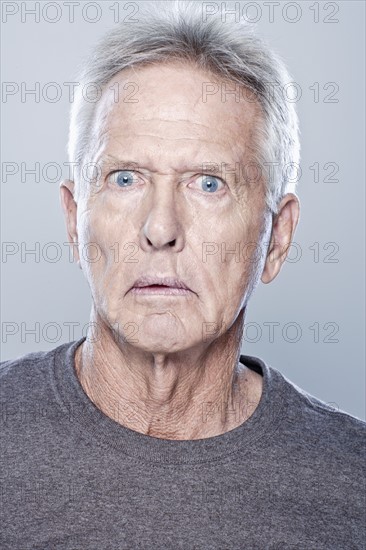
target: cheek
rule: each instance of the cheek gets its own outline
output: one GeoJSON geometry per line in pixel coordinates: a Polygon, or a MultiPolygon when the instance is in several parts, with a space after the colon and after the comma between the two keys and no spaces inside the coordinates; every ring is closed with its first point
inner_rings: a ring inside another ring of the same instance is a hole
{"type": "Polygon", "coordinates": [[[80,219],[79,241],[84,243],[86,247],[88,242],[99,249],[98,252],[101,258],[109,258],[111,255],[117,257],[126,242],[130,240],[128,236],[130,234],[128,221],[126,223],[126,216],[122,215],[121,211],[106,205],[102,200],[100,204],[95,203],[85,213],[80,219]]]}
{"type": "Polygon", "coordinates": [[[113,253],[112,245],[114,241],[109,221],[105,216],[99,216],[97,209],[93,209],[84,212],[78,225],[79,251],[81,266],[89,282],[92,287],[97,286],[104,281],[100,276],[106,269],[106,265],[110,264],[109,259],[113,253]]]}
{"type": "MultiPolygon", "coordinates": [[[[217,285],[216,292],[218,298],[221,303],[230,304],[235,304],[240,297],[246,290],[255,270],[256,266],[260,260],[260,233],[256,223],[251,219],[250,215],[239,218],[233,215],[231,222],[227,224],[214,234],[212,242],[206,244],[204,251],[205,265],[210,274],[211,281],[217,285]]],[[[220,223],[216,225],[220,228],[220,223]]]]}

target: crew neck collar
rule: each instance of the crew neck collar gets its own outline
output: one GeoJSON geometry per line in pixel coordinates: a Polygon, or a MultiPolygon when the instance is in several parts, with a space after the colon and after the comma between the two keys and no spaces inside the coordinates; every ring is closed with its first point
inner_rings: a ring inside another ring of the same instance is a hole
{"type": "Polygon", "coordinates": [[[263,385],[261,398],[253,414],[239,426],[223,434],[202,439],[188,440],[168,440],[146,435],[126,427],[104,414],[90,399],[84,391],[77,377],[75,366],[75,351],[85,341],[86,336],[78,340],[61,345],[55,351],[52,375],[56,394],[63,411],[69,416],[73,426],[77,427],[84,435],[96,443],[123,453],[133,459],[164,464],[192,464],[226,459],[230,455],[237,452],[245,452],[246,448],[255,444],[259,446],[274,434],[284,411],[284,401],[281,397],[283,385],[280,373],[259,358],[247,355],[240,355],[240,362],[263,376],[263,385]]]}

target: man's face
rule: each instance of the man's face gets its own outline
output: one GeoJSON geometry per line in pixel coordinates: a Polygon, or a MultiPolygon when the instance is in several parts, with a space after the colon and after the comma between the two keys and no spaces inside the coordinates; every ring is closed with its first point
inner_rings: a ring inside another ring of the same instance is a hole
{"type": "Polygon", "coordinates": [[[89,159],[102,169],[97,183],[83,182],[86,192],[82,194],[77,209],[77,223],[80,263],[90,285],[95,306],[105,323],[118,331],[120,335],[141,349],[153,352],[172,352],[208,344],[231,327],[243,306],[250,283],[259,268],[254,243],[258,245],[263,227],[265,204],[265,189],[262,180],[245,183],[245,164],[255,159],[251,146],[251,133],[255,125],[260,123],[258,104],[247,101],[242,94],[238,103],[234,94],[227,94],[224,103],[221,91],[203,100],[203,83],[212,82],[213,77],[191,66],[171,63],[122,71],[106,89],[98,106],[94,124],[92,153],[89,159]],[[192,291],[183,295],[139,294],[130,290],[136,279],[145,275],[173,276],[181,279],[192,291]],[[119,84],[119,101],[115,103],[116,93],[116,80],[119,84]],[[215,167],[219,170],[214,175],[207,169],[215,167]]]}

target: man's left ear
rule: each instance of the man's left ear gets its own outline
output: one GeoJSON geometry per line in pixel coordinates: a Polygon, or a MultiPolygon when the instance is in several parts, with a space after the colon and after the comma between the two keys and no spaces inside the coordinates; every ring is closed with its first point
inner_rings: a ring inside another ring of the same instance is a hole
{"type": "Polygon", "coordinates": [[[268,248],[267,256],[261,278],[262,282],[266,284],[272,281],[278,274],[287,256],[299,218],[300,212],[300,203],[298,197],[293,193],[288,193],[283,198],[279,206],[278,212],[274,217],[270,244],[268,248]]]}

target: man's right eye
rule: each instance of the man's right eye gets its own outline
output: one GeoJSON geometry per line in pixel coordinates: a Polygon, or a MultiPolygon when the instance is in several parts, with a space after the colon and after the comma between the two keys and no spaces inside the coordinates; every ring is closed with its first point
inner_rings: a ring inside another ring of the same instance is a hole
{"type": "Polygon", "coordinates": [[[133,183],[137,183],[138,179],[133,171],[127,170],[120,170],[114,172],[108,176],[108,181],[117,185],[121,187],[130,187],[133,183]]]}

